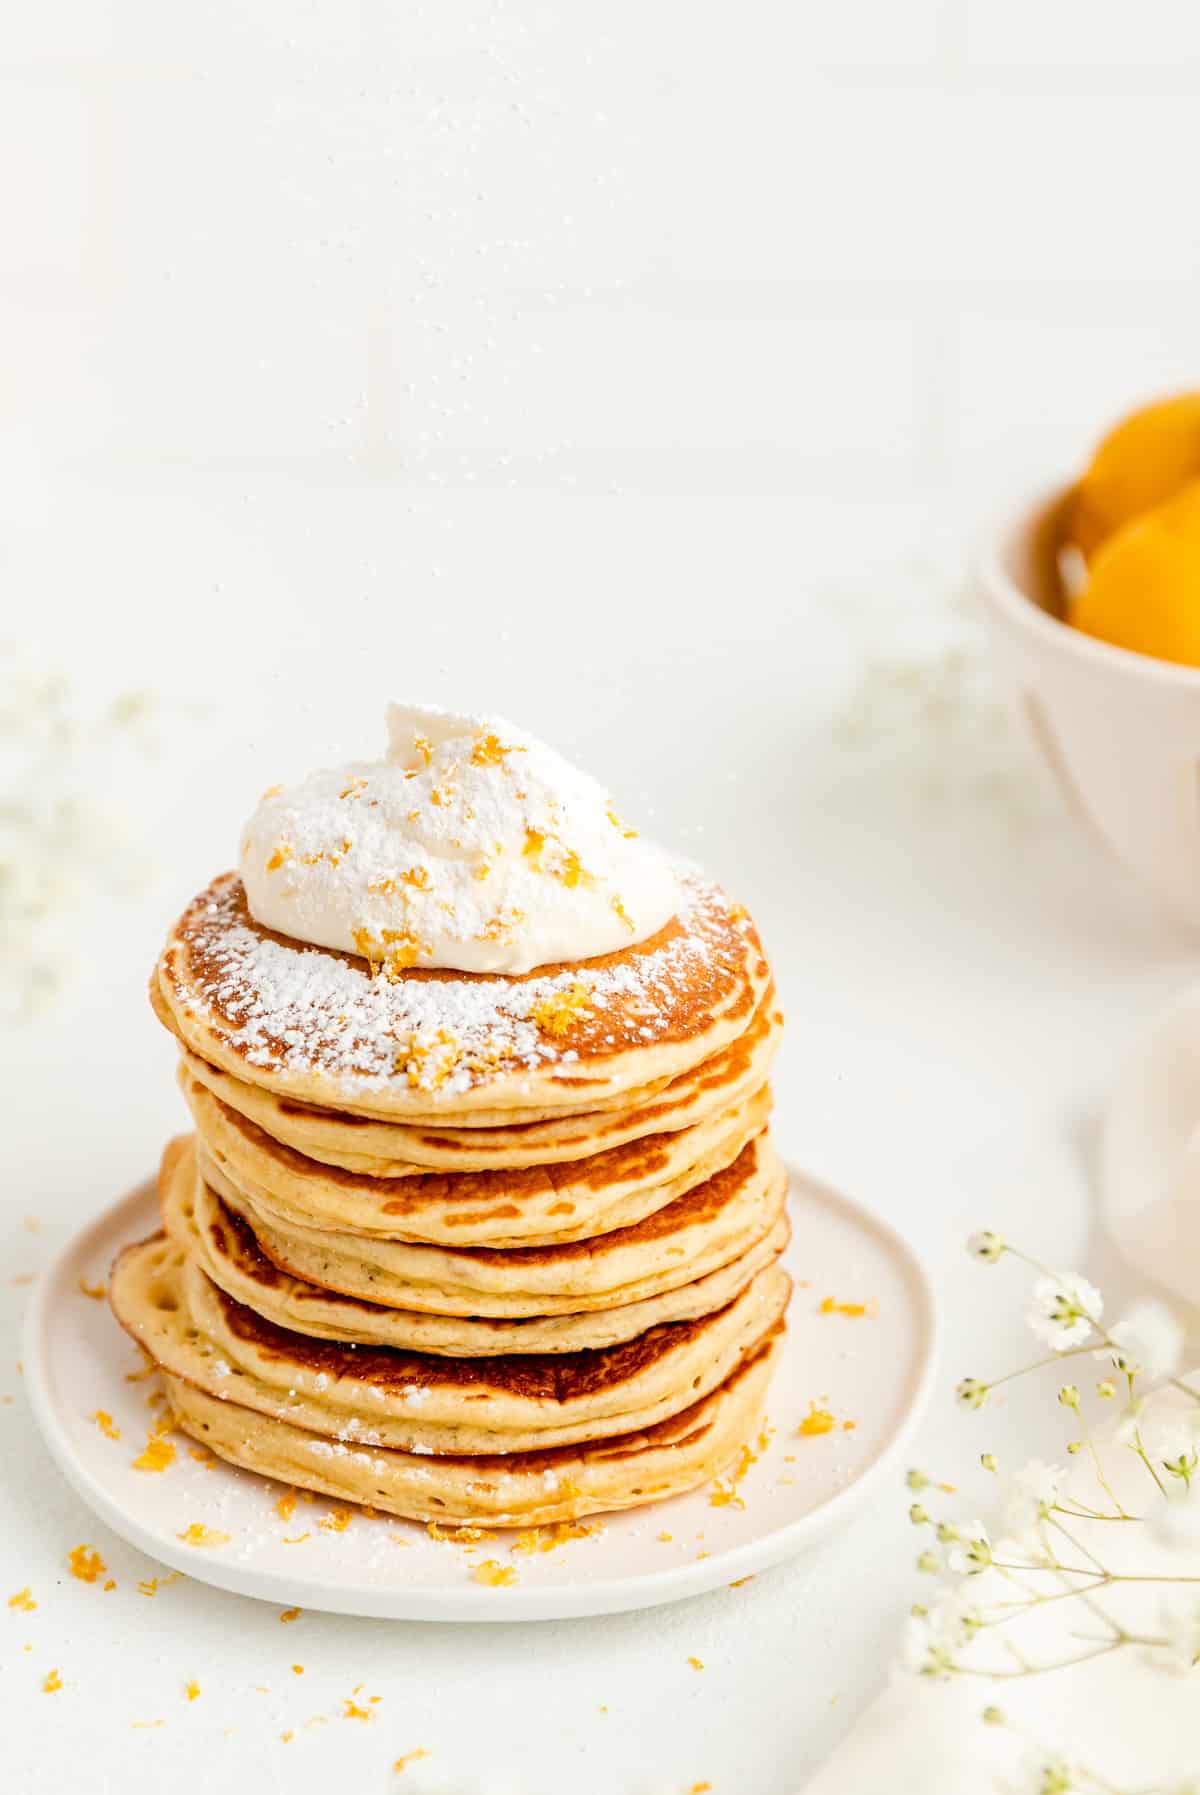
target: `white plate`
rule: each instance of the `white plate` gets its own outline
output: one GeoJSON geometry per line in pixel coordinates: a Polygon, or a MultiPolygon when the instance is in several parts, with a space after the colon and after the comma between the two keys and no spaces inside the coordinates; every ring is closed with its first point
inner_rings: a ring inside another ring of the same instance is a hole
{"type": "Polygon", "coordinates": [[[80,1281],[102,1282],[119,1247],[156,1230],[158,1210],[147,1187],[111,1207],[68,1244],[39,1283],[26,1323],[25,1384],[35,1417],[52,1455],[80,1496],[112,1530],[173,1569],[232,1591],[285,1605],[396,1619],[486,1622],[565,1618],[651,1607],[739,1580],[805,1550],[845,1521],[895,1462],[918,1422],[930,1388],[936,1320],[930,1283],[911,1251],[891,1230],[844,1197],[798,1174],[792,1174],[794,1237],[788,1260],[797,1284],[789,1316],[787,1347],[768,1396],[771,1441],[737,1487],[744,1506],[711,1504],[712,1486],[648,1508],[606,1518],[599,1532],[543,1553],[514,1553],[505,1532],[474,1548],[430,1538],[422,1526],[358,1512],[343,1532],[321,1529],[332,1503],[300,1501],[286,1524],[274,1512],[282,1486],[223,1464],[208,1468],[189,1457],[188,1442],[178,1436],[175,1462],[161,1474],[132,1469],[154,1417],[145,1404],[153,1383],[126,1379],[141,1361],[106,1306],[81,1294],[80,1281]],[[515,1568],[516,1583],[495,1587],[474,1582],[472,1569],[487,1558],[515,1568]],[[227,1544],[196,1549],[179,1538],[193,1521],[230,1536],[227,1544]],[[814,1402],[837,1418],[834,1430],[813,1437],[796,1434],[814,1402]],[[863,1318],[820,1312],[828,1298],[872,1306],[863,1318]],[[93,1419],[98,1409],[111,1416],[121,1439],[109,1439],[93,1419]]]}

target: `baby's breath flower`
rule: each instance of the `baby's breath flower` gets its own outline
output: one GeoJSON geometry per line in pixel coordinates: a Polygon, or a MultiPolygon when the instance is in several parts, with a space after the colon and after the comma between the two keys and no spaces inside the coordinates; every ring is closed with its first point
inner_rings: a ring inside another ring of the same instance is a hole
{"type": "Polygon", "coordinates": [[[1060,1352],[1087,1342],[1102,1312],[1103,1302],[1099,1291],[1078,1274],[1064,1273],[1036,1280],[1026,1318],[1033,1331],[1055,1351],[1060,1352]]]}
{"type": "Polygon", "coordinates": [[[918,1492],[928,1487],[930,1480],[922,1471],[915,1467],[909,1469],[906,1475],[906,1485],[912,1492],[918,1492]]]}
{"type": "MultiPolygon", "coordinates": [[[[982,1522],[975,1520],[950,1530],[947,1539],[946,1563],[949,1570],[960,1575],[976,1575],[989,1567],[992,1562],[992,1552],[987,1531],[982,1522]]],[[[939,1528],[939,1539],[943,1534],[939,1528]]]]}
{"type": "Polygon", "coordinates": [[[1047,1758],[1040,1754],[1028,1766],[1024,1783],[1024,1789],[1028,1795],[1069,1795],[1076,1786],[1069,1763],[1057,1755],[1047,1758]]]}
{"type": "Polygon", "coordinates": [[[1074,1440],[1067,1443],[1066,1450],[1069,1455],[1074,1456],[1079,1454],[1083,1448],[1084,1442],[1080,1440],[1074,1440]]]}
{"type": "Polygon", "coordinates": [[[940,1597],[934,1610],[943,1626],[955,1629],[964,1639],[973,1636],[984,1623],[978,1607],[964,1585],[948,1588],[940,1597]]]}
{"type": "Polygon", "coordinates": [[[914,1612],[908,1623],[904,1655],[905,1664],[914,1674],[945,1680],[959,1668],[956,1655],[982,1624],[978,1612],[959,1590],[950,1590],[945,1593],[932,1608],[914,1612]]]}
{"type": "Polygon", "coordinates": [[[986,1725],[999,1726],[1006,1724],[1006,1718],[1002,1710],[994,1705],[990,1705],[982,1711],[981,1718],[986,1725]]]}
{"type": "Polygon", "coordinates": [[[1099,1382],[1096,1387],[1096,1392],[1097,1396],[1103,1399],[1110,1399],[1114,1397],[1116,1393],[1116,1387],[1111,1380],[1106,1379],[1099,1382]]]}
{"type": "Polygon", "coordinates": [[[1171,1457],[1164,1457],[1160,1461],[1167,1472],[1172,1476],[1181,1480],[1185,1485],[1189,1485],[1199,1462],[1194,1444],[1171,1457]]]}
{"type": "Polygon", "coordinates": [[[1049,1515],[1058,1499],[1064,1474],[1059,1468],[1035,1459],[1028,1462],[1014,1477],[1005,1511],[1006,1525],[1019,1537],[1027,1534],[1049,1515]]]}
{"type": "Polygon", "coordinates": [[[984,1262],[995,1263],[1007,1250],[1006,1242],[994,1231],[986,1230],[971,1234],[967,1242],[967,1250],[970,1255],[984,1262]]]}
{"type": "Polygon", "coordinates": [[[1057,1391],[1057,1400],[1063,1406],[1073,1410],[1078,1411],[1080,1400],[1080,1393],[1078,1387],[1073,1384],[1066,1384],[1057,1391]]]}
{"type": "Polygon", "coordinates": [[[1197,1422],[1200,1416],[1196,1411],[1181,1412],[1172,1410],[1164,1414],[1147,1413],[1141,1432],[1142,1443],[1148,1457],[1161,1464],[1170,1475],[1188,1486],[1200,1463],[1200,1441],[1197,1434],[1197,1422]]]}
{"type": "Polygon", "coordinates": [[[909,1518],[913,1525],[923,1525],[928,1523],[930,1517],[924,1507],[918,1503],[913,1503],[909,1509],[909,1518]]]}
{"type": "Polygon", "coordinates": [[[916,1561],[916,1568],[923,1573],[937,1575],[941,1573],[943,1568],[942,1561],[934,1551],[925,1551],[919,1555],[916,1561]]]}
{"type": "Polygon", "coordinates": [[[980,1456],[980,1464],[982,1468],[994,1474],[998,1472],[998,1464],[995,1456],[992,1452],[985,1451],[980,1456]]]}
{"type": "Polygon", "coordinates": [[[972,1377],[968,1377],[961,1380],[956,1388],[956,1399],[961,1406],[970,1409],[980,1409],[987,1399],[989,1389],[988,1385],[972,1377]]]}
{"type": "Polygon", "coordinates": [[[1127,1376],[1141,1375],[1155,1381],[1171,1375],[1178,1369],[1182,1354],[1184,1330],[1166,1305],[1155,1300],[1148,1300],[1138,1304],[1110,1330],[1109,1339],[1113,1343],[1097,1352],[1097,1357],[1108,1357],[1116,1368],[1127,1376]]]}
{"type": "Polygon", "coordinates": [[[906,1627],[902,1658],[903,1665],[914,1675],[940,1680],[948,1680],[958,1667],[954,1655],[956,1647],[960,1642],[940,1624],[936,1611],[924,1615],[910,1617],[906,1627]]]}

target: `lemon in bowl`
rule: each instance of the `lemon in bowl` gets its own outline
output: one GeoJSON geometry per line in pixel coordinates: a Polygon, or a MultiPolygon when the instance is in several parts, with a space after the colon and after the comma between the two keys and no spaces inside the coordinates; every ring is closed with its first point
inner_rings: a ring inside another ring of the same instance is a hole
{"type": "Polygon", "coordinates": [[[1186,666],[1200,667],[1200,478],[1196,478],[1172,497],[1119,527],[1102,542],[1088,565],[1086,578],[1067,602],[1066,620],[1080,632],[1131,652],[1186,666]]]}
{"type": "Polygon", "coordinates": [[[1078,551],[1085,563],[1090,563],[1100,548],[1120,529],[1170,499],[1200,476],[1200,392],[1178,394],[1139,408],[1116,425],[1099,444],[1089,466],[1074,488],[1064,521],[1065,540],[1078,551]]]}

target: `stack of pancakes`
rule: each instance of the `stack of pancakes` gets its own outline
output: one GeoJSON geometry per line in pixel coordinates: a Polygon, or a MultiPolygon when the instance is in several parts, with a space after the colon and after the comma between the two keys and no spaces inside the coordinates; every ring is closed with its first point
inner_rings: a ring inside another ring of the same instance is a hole
{"type": "Polygon", "coordinates": [[[606,957],[514,975],[414,970],[307,946],[263,928],[249,914],[240,880],[227,874],[196,899],[174,928],[151,981],[154,1009],[181,1044],[179,1078],[196,1130],[167,1147],[159,1180],[164,1233],[125,1251],[114,1266],[110,1297],[119,1320],[158,1363],[178,1425],[226,1459],[295,1485],[416,1519],[532,1526],[662,1499],[721,1473],[759,1424],[766,1383],[779,1352],[790,1283],[777,1261],[788,1240],[785,1175],[768,1139],[768,1072],[782,1025],[762,948],[746,913],[700,878],[683,879],[680,912],[654,937],[606,957]]]}

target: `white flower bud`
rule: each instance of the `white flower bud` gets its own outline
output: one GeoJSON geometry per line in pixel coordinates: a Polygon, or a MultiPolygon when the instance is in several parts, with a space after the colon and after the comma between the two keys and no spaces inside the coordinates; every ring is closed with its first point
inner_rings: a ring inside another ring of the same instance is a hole
{"type": "Polygon", "coordinates": [[[1005,1241],[993,1231],[987,1230],[972,1234],[967,1240],[967,1250],[970,1255],[986,1263],[994,1263],[1008,1250],[1005,1241]]]}

